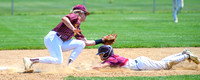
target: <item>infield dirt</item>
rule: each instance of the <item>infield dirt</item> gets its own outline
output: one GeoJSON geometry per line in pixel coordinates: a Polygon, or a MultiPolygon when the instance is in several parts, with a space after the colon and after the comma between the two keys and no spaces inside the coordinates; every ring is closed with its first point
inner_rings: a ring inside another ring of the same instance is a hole
{"type": "MultiPolygon", "coordinates": [[[[101,62],[99,58],[96,54],[97,53],[97,49],[84,49],[82,52],[74,62],[72,65],[68,66],[66,64],[71,51],[65,52],[63,52],[64,63],[62,64],[45,64],[39,63],[34,65],[35,72],[33,73],[22,73],[24,70],[23,61],[23,57],[41,57],[48,56],[50,55],[47,49],[44,50],[4,50],[0,51],[0,68],[4,67],[8,67],[8,69],[4,71],[0,71],[0,80],[62,80],[64,76],[65,77],[70,76],[84,76],[88,77],[92,76],[111,77],[135,76],[164,76],[173,75],[200,74],[200,66],[192,62],[190,63],[187,61],[182,62],[174,66],[173,67],[172,69],[168,70],[164,70],[144,71],[136,71],[128,69],[120,68],[115,68],[111,69],[109,68],[96,70],[90,69],[91,66],[97,64],[101,62]]],[[[156,60],[160,60],[165,57],[173,54],[178,53],[185,49],[184,47],[179,47],[181,48],[115,48],[114,50],[115,54],[117,54],[125,57],[134,59],[135,58],[141,56],[145,56],[150,58],[151,59],[156,60]]],[[[188,47],[188,49],[192,50],[194,54],[200,57],[200,47],[188,47]]]]}

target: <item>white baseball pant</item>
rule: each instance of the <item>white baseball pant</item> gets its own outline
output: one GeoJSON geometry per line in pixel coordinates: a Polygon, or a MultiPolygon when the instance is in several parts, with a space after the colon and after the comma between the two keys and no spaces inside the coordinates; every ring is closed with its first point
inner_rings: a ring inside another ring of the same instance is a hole
{"type": "Polygon", "coordinates": [[[146,57],[142,56],[137,58],[133,60],[134,59],[129,59],[129,61],[123,66],[121,67],[129,68],[135,70],[155,70],[168,69],[167,63],[173,61],[176,63],[181,63],[179,62],[183,61],[189,57],[189,55],[180,53],[166,57],[160,61],[152,60],[146,57]]]}
{"type": "Polygon", "coordinates": [[[70,59],[72,59],[74,61],[78,56],[84,48],[85,46],[85,45],[84,41],[80,40],[73,39],[66,41],[63,42],[56,34],[58,32],[52,31],[51,31],[45,36],[44,41],[45,45],[47,49],[48,49],[51,56],[47,57],[38,57],[39,59],[39,63],[48,63],[59,64],[63,63],[63,56],[62,51],[68,51],[74,49],[71,54],[69,58],[70,59]]]}

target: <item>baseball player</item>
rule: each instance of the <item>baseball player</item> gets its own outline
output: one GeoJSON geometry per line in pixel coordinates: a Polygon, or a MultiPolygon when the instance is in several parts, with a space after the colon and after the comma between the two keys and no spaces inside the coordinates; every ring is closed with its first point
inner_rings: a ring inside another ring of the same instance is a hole
{"type": "Polygon", "coordinates": [[[174,22],[177,23],[178,21],[178,17],[177,16],[179,12],[183,7],[184,5],[183,0],[173,0],[173,14],[174,22]]]}
{"type": "Polygon", "coordinates": [[[133,70],[159,70],[163,69],[167,70],[172,68],[173,65],[177,64],[186,59],[190,60],[188,61],[192,61],[197,64],[199,64],[200,63],[200,59],[196,56],[192,54],[192,52],[186,49],[183,51],[177,54],[176,54],[166,57],[160,61],[152,60],[148,58],[143,56],[139,57],[135,58],[137,59],[132,59],[119,56],[114,54],[113,49],[110,45],[104,45],[99,47],[97,55],[99,55],[99,56],[103,62],[100,64],[96,64],[98,65],[93,66],[93,69],[95,69],[107,67],[120,67],[129,68],[133,70]]]}
{"type": "Polygon", "coordinates": [[[86,10],[86,9],[84,5],[77,5],[73,7],[73,9],[70,14],[67,15],[63,17],[61,22],[52,30],[44,37],[44,43],[47,49],[48,49],[51,56],[47,57],[28,58],[26,57],[23,59],[25,68],[25,72],[26,71],[32,70],[31,67],[34,63],[44,63],[55,64],[59,64],[63,63],[63,57],[62,52],[68,51],[73,49],[73,50],[68,60],[68,64],[71,64],[78,56],[84,48],[85,46],[89,46],[96,45],[102,43],[103,43],[104,38],[96,40],[87,40],[81,32],[80,27],[81,22],[84,22],[87,16],[91,14],[86,10]],[[77,39],[72,39],[72,37],[74,37],[77,39]]]}

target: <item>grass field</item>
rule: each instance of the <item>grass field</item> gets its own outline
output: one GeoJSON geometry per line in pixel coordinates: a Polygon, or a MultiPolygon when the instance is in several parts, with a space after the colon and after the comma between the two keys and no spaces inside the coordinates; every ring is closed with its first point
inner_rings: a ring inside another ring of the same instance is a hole
{"type": "MultiPolygon", "coordinates": [[[[83,33],[89,41],[90,40],[98,39],[103,36],[108,34],[114,31],[118,34],[118,38],[116,42],[113,46],[119,48],[127,47],[131,48],[142,47],[200,47],[200,31],[199,33],[200,27],[200,13],[181,13],[179,16],[179,23],[173,23],[171,14],[167,13],[154,14],[152,13],[147,14],[145,13],[133,13],[131,14],[95,14],[88,16],[86,22],[82,23],[81,28],[83,33]]],[[[0,41],[0,49],[36,49],[45,48],[43,42],[43,37],[58,24],[61,20],[60,19],[65,15],[41,15],[39,16],[0,16],[1,21],[0,24],[1,27],[0,32],[3,35],[0,35],[1,40],[0,41]]],[[[91,47],[86,48],[95,48],[99,46],[99,45],[91,47]]]]}
{"type": "MultiPolygon", "coordinates": [[[[92,14],[88,16],[86,22],[81,24],[81,28],[84,34],[88,40],[98,39],[114,31],[118,34],[118,39],[114,47],[119,48],[127,47],[125,48],[149,47],[200,47],[200,26],[200,17],[199,0],[193,0],[185,1],[185,6],[179,15],[179,23],[173,23],[172,12],[172,2],[170,1],[156,0],[156,13],[154,14],[152,13],[153,9],[153,1],[148,0],[144,1],[132,0],[128,0],[125,2],[122,0],[115,0],[111,5],[108,0],[86,0],[86,7],[92,14]]],[[[74,5],[83,3],[83,1],[77,0],[69,1],[71,0],[60,0],[59,2],[56,0],[33,0],[35,1],[27,0],[20,0],[14,1],[14,16],[11,16],[11,1],[5,0],[1,0],[0,7],[0,34],[1,32],[0,39],[0,50],[7,49],[44,49],[43,37],[58,24],[63,16],[69,13],[69,11],[74,5]]],[[[97,48],[99,46],[88,47],[86,48],[97,48]]]]}
{"type": "Polygon", "coordinates": [[[151,77],[77,77],[69,76],[63,79],[64,80],[199,80],[200,79],[200,75],[181,75],[177,76],[165,76],[151,77]]]}
{"type": "MultiPolygon", "coordinates": [[[[14,0],[14,15],[51,15],[60,14],[62,15],[68,13],[73,6],[79,4],[83,4],[83,0],[58,0],[60,1],[54,0],[14,0]]],[[[121,0],[113,0],[113,3],[111,4],[110,5],[109,0],[84,0],[86,1],[85,4],[88,10],[92,13],[144,13],[144,12],[148,13],[152,13],[153,11],[153,0],[125,0],[127,1],[121,0]]],[[[156,13],[171,13],[172,11],[172,1],[168,0],[156,0],[156,13]]],[[[199,13],[200,12],[199,5],[200,1],[198,0],[184,0],[184,7],[182,12],[197,12],[199,13]]],[[[11,0],[1,0],[0,3],[0,15],[4,15],[8,16],[11,15],[11,0]]]]}

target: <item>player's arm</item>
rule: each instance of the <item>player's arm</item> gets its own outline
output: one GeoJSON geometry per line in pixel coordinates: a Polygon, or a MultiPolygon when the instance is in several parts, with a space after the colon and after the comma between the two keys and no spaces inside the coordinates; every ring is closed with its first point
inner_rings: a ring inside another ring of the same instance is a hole
{"type": "Polygon", "coordinates": [[[73,32],[77,33],[79,35],[81,34],[78,32],[81,32],[81,30],[75,28],[70,21],[68,17],[64,16],[62,19],[62,21],[66,26],[72,30],[73,30],[73,32]]]}
{"type": "MultiPolygon", "coordinates": [[[[88,40],[85,38],[82,40],[85,41],[86,46],[90,46],[97,45],[97,41],[99,40],[88,40]]],[[[102,38],[102,41],[104,41],[104,38],[102,38]]]]}
{"type": "Polygon", "coordinates": [[[92,67],[94,69],[104,68],[110,66],[110,64],[106,63],[102,64],[98,64],[92,67]]]}

